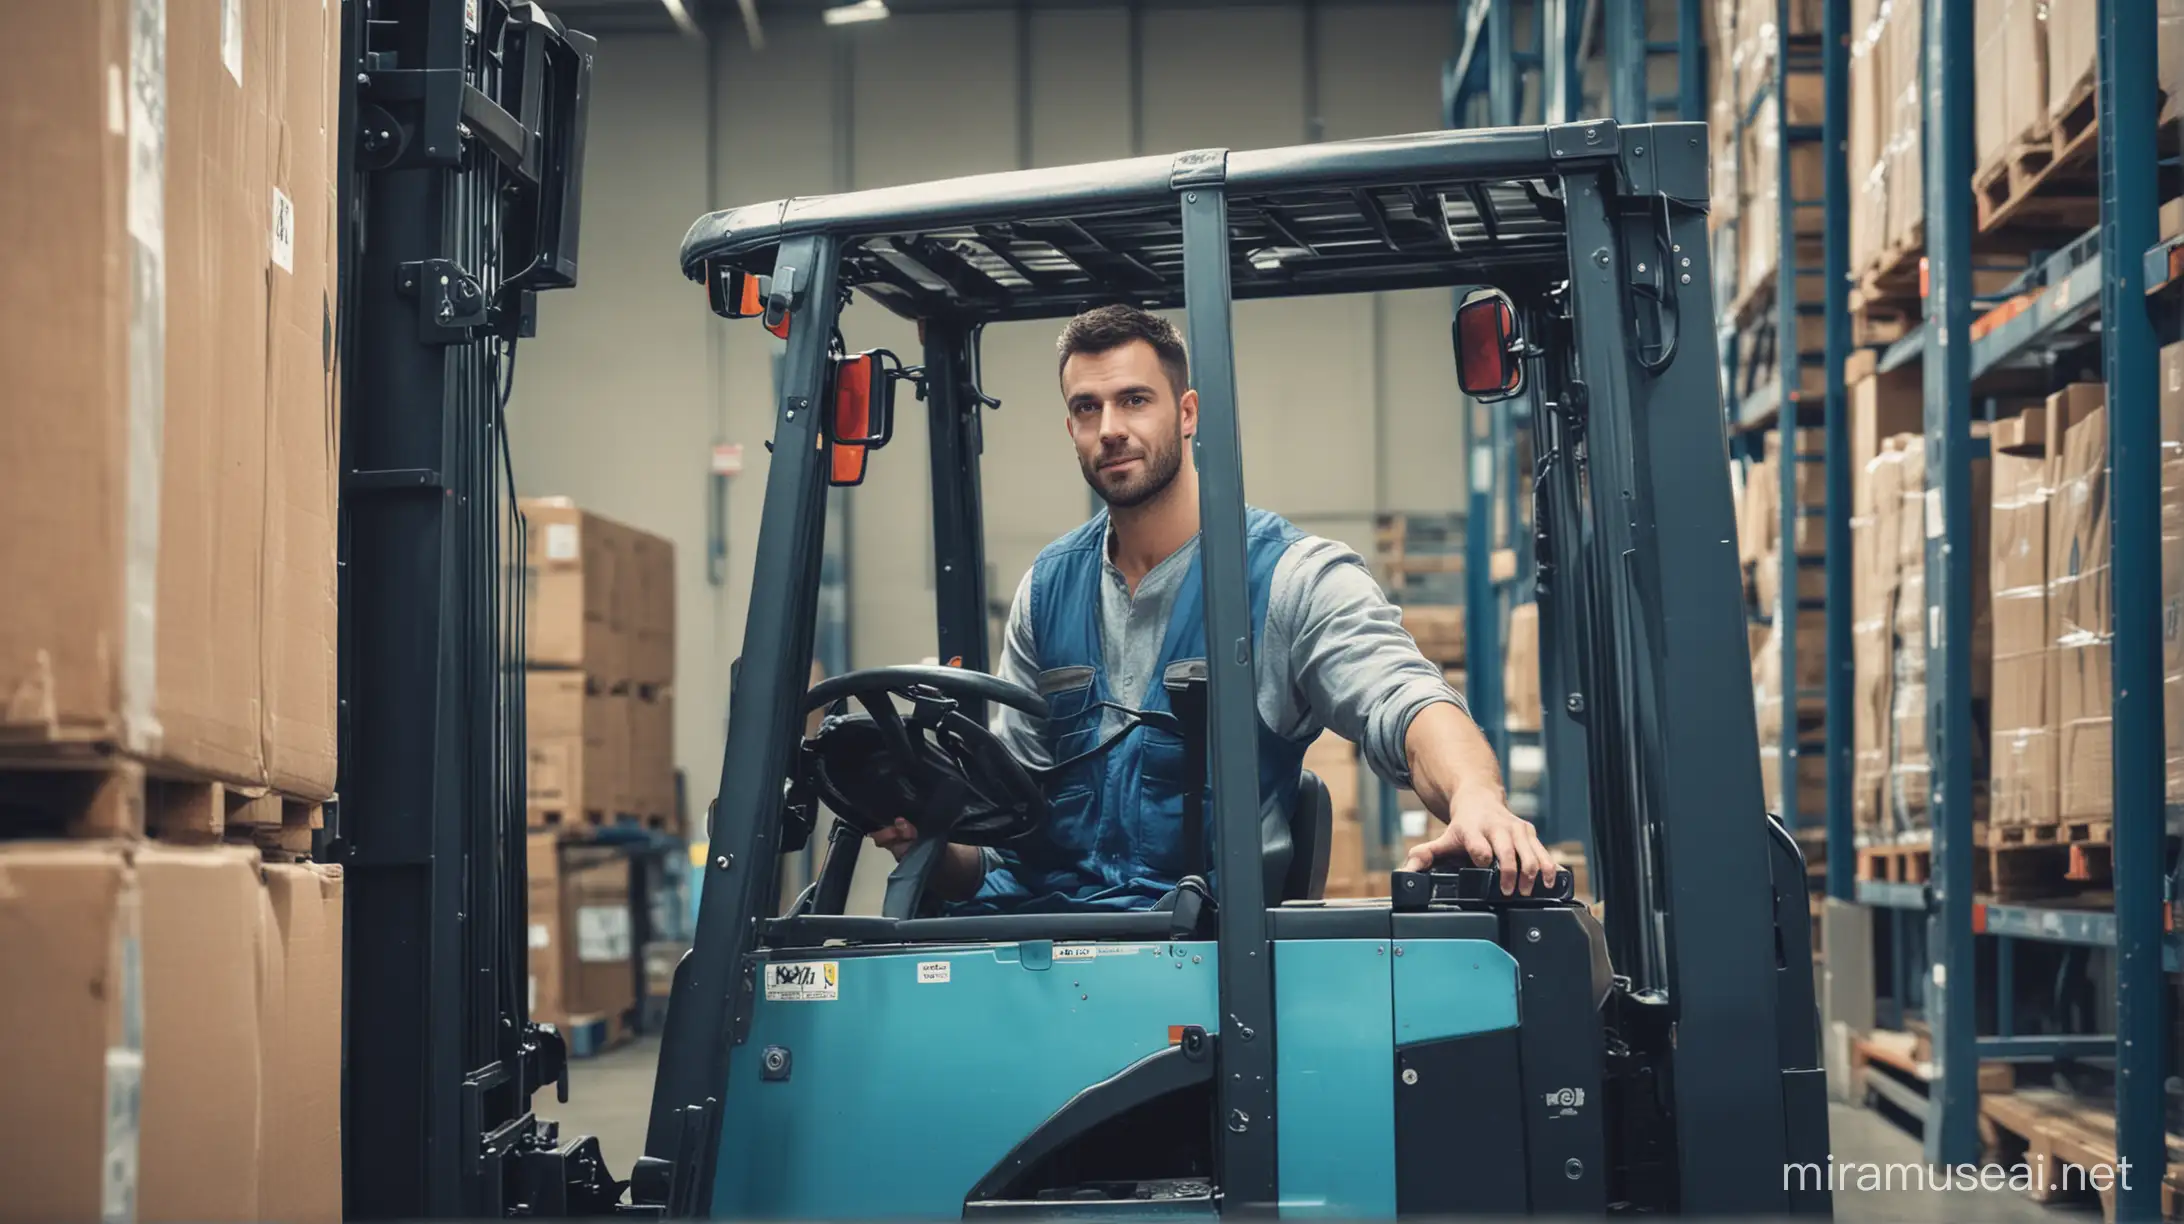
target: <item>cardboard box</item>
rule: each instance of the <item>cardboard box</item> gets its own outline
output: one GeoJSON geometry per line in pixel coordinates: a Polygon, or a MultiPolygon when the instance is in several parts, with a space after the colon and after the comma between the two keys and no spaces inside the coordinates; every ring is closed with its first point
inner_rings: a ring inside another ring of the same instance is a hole
{"type": "Polygon", "coordinates": [[[339,1222],[343,1214],[342,1075],[344,877],[339,865],[269,864],[263,868],[269,953],[261,993],[262,1075],[259,1210],[263,1220],[339,1222]]]}
{"type": "Polygon", "coordinates": [[[648,697],[637,691],[622,697],[629,717],[629,748],[626,790],[628,798],[623,810],[656,828],[667,829],[675,812],[673,730],[673,694],[661,688],[648,697]]]}
{"type": "Polygon", "coordinates": [[[609,823],[620,813],[626,793],[630,724],[627,693],[608,693],[599,681],[580,672],[532,670],[526,676],[526,709],[528,752],[528,808],[532,827],[609,823]]]}
{"type": "Polygon", "coordinates": [[[0,608],[0,733],[14,740],[95,742],[232,784],[281,784],[323,798],[333,780],[332,423],[323,338],[331,326],[331,297],[311,291],[307,349],[288,325],[305,314],[291,281],[330,284],[332,148],[316,136],[333,98],[271,91],[271,82],[328,81],[337,16],[293,0],[229,10],[208,0],[177,0],[164,8],[164,39],[122,0],[86,0],[66,5],[8,5],[0,30],[10,45],[38,49],[0,85],[11,178],[27,187],[0,198],[0,229],[22,237],[0,254],[0,300],[10,304],[0,354],[9,381],[0,406],[0,574],[36,576],[0,608]],[[274,201],[315,197],[316,242],[276,243],[274,201]],[[318,491],[322,523],[302,522],[291,494],[302,481],[318,491]],[[296,439],[315,441],[317,470],[296,439]]]}
{"type": "Polygon", "coordinates": [[[532,831],[527,835],[528,955],[528,1013],[535,1022],[560,1025],[566,1023],[563,918],[561,904],[560,839],[557,831],[532,831]]]}
{"type": "Polygon", "coordinates": [[[630,679],[639,686],[665,686],[673,684],[675,663],[675,563],[673,545],[662,537],[634,530],[628,536],[636,581],[625,594],[634,611],[629,619],[630,679]]]}
{"type": "Polygon", "coordinates": [[[140,1220],[238,1220],[258,1218],[259,1205],[262,1079],[259,992],[267,939],[258,853],[248,847],[173,847],[151,842],[132,850],[142,895],[143,1054],[138,1213],[140,1220]]]}
{"type": "Polygon", "coordinates": [[[1328,789],[1335,818],[1338,822],[1345,818],[1355,819],[1360,811],[1364,771],[1356,745],[1332,730],[1324,730],[1306,750],[1302,767],[1316,776],[1328,789]]]}
{"type": "Polygon", "coordinates": [[[1329,868],[1322,896],[1332,899],[1358,898],[1368,896],[1374,891],[1366,868],[1362,822],[1353,817],[1336,819],[1333,825],[1329,851],[1329,868]]]}
{"type": "Polygon", "coordinates": [[[2160,406],[2161,436],[2165,460],[2184,457],[2184,340],[2164,347],[2161,351],[2160,384],[2160,406]]]}
{"type": "Polygon", "coordinates": [[[281,116],[268,135],[270,239],[259,237],[256,246],[272,253],[271,266],[261,270],[269,297],[264,364],[267,390],[264,584],[260,593],[267,781],[290,795],[321,799],[332,796],[336,780],[337,647],[338,389],[327,338],[333,334],[337,255],[336,169],[342,16],[340,7],[303,0],[269,0],[240,6],[246,27],[263,15],[272,22],[271,39],[282,48],[280,72],[258,74],[279,86],[281,116]]]}
{"type": "Polygon", "coordinates": [[[2050,683],[2052,644],[2048,632],[2047,579],[2048,511],[2052,468],[2045,452],[2045,411],[2033,408],[2015,420],[1999,423],[1994,440],[1994,494],[1992,528],[1993,690],[1990,708],[1990,819],[1998,826],[2053,824],[2057,818],[2059,795],[2055,698],[2050,683]]]}
{"type": "Polygon", "coordinates": [[[1525,603],[1512,607],[1509,618],[1504,697],[1507,728],[1513,731],[1527,732],[1540,730],[1542,722],[1541,668],[1538,611],[1537,603],[1525,603]]]}
{"type": "Polygon", "coordinates": [[[142,1218],[138,1200],[139,1128],[143,1069],[142,893],[134,866],[124,846],[103,842],[0,842],[0,1020],[0,1080],[7,1084],[7,1106],[0,1115],[0,1220],[16,1222],[142,1218]]]}
{"type": "Polygon", "coordinates": [[[1911,365],[1880,374],[1869,350],[1862,350],[1865,366],[1874,368],[1847,386],[1854,506],[1866,505],[1870,494],[1860,488],[1868,479],[1867,469],[1880,452],[1882,439],[1901,434],[1917,434],[1923,431],[1923,390],[1920,367],[1911,365]]]}
{"type": "Polygon", "coordinates": [[[1984,0],[1973,6],[1975,38],[1975,164],[1982,169],[2003,159],[2019,139],[2028,135],[2046,116],[2048,45],[2041,17],[2050,0],[1984,0]]]}
{"type": "Polygon", "coordinates": [[[2077,89],[2094,74],[2097,57],[2099,0],[2047,0],[2046,11],[2048,109],[2051,117],[2063,111],[2077,94],[2077,89]]]}
{"type": "Polygon", "coordinates": [[[1451,605],[1408,604],[1401,607],[1403,627],[1412,637],[1427,659],[1445,663],[1459,663],[1463,661],[1465,648],[1464,607],[1451,605]]]}
{"type": "Polygon", "coordinates": [[[2170,458],[2162,465],[2162,550],[2164,714],[2167,803],[2184,803],[2184,458],[2170,458]]]}
{"type": "Polygon", "coordinates": [[[2108,512],[2106,499],[2107,447],[2105,408],[2094,408],[2066,432],[2055,494],[2049,504],[2049,623],[2055,645],[2053,671],[2057,696],[2062,819],[2106,818],[2112,807],[2112,695],[2108,512]]]}
{"type": "Polygon", "coordinates": [[[618,627],[622,617],[617,594],[623,590],[627,534],[620,525],[580,509],[566,497],[523,499],[521,506],[526,522],[526,656],[529,666],[567,668],[587,672],[610,687],[629,678],[629,652],[618,627]]]}
{"type": "Polygon", "coordinates": [[[622,1015],[632,1010],[636,1000],[636,951],[633,945],[633,923],[629,859],[612,848],[565,846],[561,858],[564,1005],[569,1016],[622,1015]]]}

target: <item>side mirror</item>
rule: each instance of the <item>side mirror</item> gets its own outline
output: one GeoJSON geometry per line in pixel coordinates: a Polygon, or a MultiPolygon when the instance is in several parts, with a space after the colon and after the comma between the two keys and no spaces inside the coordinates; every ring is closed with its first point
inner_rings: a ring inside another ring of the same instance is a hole
{"type": "Polygon", "coordinates": [[[829,446],[829,482],[836,486],[856,486],[864,480],[869,452],[885,446],[892,434],[894,384],[901,373],[900,360],[884,349],[836,358],[830,410],[824,435],[829,446]]]}
{"type": "Polygon", "coordinates": [[[708,264],[707,283],[710,306],[719,317],[734,319],[755,317],[763,313],[763,297],[761,279],[758,275],[721,264],[708,264]]]}
{"type": "Polygon", "coordinates": [[[1451,329],[1460,388],[1464,394],[1480,401],[1490,402],[1510,398],[1522,388],[1522,363],[1515,351],[1517,347],[1513,305],[1507,295],[1492,290],[1464,302],[1458,309],[1451,329]]]}

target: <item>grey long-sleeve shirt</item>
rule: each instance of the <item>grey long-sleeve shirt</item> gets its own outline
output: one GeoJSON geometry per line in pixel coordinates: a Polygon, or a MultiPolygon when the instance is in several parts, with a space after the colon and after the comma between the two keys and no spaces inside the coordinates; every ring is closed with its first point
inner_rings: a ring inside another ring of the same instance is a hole
{"type": "MultiPolygon", "coordinates": [[[[1328,728],[1359,745],[1369,768],[1398,787],[1409,787],[1406,733],[1418,711],[1443,700],[1468,710],[1461,696],[1445,681],[1441,668],[1424,657],[1393,606],[1354,549],[1309,534],[1288,547],[1276,566],[1256,661],[1256,706],[1265,725],[1287,738],[1309,740],[1328,728]]],[[[1129,707],[1140,704],[1151,681],[1178,592],[1200,542],[1196,536],[1144,576],[1134,597],[1120,571],[1104,557],[1100,615],[1103,654],[1114,700],[1129,707]]],[[[1029,617],[1029,571],[1011,601],[998,676],[1038,692],[1040,670],[1029,617]]],[[[995,732],[1022,761],[1043,767],[1054,759],[1041,721],[1000,706],[992,721],[995,732]]],[[[1111,710],[1103,715],[1103,733],[1117,726],[1122,716],[1111,710]]]]}

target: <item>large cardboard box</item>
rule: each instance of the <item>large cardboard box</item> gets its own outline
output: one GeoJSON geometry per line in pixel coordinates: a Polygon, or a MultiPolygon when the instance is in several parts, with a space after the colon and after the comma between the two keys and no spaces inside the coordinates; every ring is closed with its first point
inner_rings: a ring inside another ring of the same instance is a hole
{"type": "Polygon", "coordinates": [[[2051,115],[2059,113],[2077,96],[2077,89],[2093,75],[2097,58],[2099,0],[2046,0],[2047,84],[2048,109],[2051,115]]]}
{"type": "MultiPolygon", "coordinates": [[[[2165,460],[2184,457],[2184,340],[2166,346],[2161,350],[2160,401],[2161,435],[2165,460]]],[[[2177,31],[2180,40],[2184,40],[2184,28],[2177,31]]]]}
{"type": "Polygon", "coordinates": [[[673,729],[673,694],[664,688],[645,693],[639,690],[620,697],[629,716],[628,741],[629,745],[625,787],[627,800],[623,810],[656,828],[667,829],[675,812],[673,729]]]}
{"type": "Polygon", "coordinates": [[[525,499],[520,503],[526,522],[526,656],[529,666],[567,668],[587,672],[610,687],[629,678],[629,652],[619,627],[624,615],[619,605],[625,594],[629,534],[620,525],[583,510],[565,497],[525,499]]]}
{"type": "Polygon", "coordinates": [[[205,776],[324,797],[333,785],[334,565],[331,390],[323,338],[331,326],[332,145],[325,141],[338,16],[300,0],[233,6],[203,0],[7,5],[0,30],[9,45],[37,49],[0,81],[0,139],[17,189],[0,194],[0,230],[19,236],[0,253],[0,369],[8,372],[0,419],[0,573],[22,576],[0,616],[0,738],[99,743],[205,776]]]}
{"type": "Polygon", "coordinates": [[[263,1220],[338,1223],[343,1212],[341,1131],[344,877],[339,865],[269,864],[263,868],[268,952],[260,997],[262,1047],[259,1209],[263,1220]]]}
{"type": "Polygon", "coordinates": [[[675,565],[673,544],[661,537],[640,531],[629,532],[630,559],[636,580],[624,590],[631,612],[627,619],[629,627],[630,677],[636,685],[648,687],[672,685],[675,665],[675,565]]]}
{"type": "Polygon", "coordinates": [[[2105,818],[2112,807],[2112,683],[2110,667],[2111,632],[2107,492],[2107,434],[2104,408],[2095,408],[2067,429],[2055,496],[2050,504],[2049,569],[2049,623],[2055,651],[2062,820],[2105,818]]]}
{"type": "Polygon", "coordinates": [[[529,822],[533,827],[611,823],[623,809],[628,765],[630,723],[627,692],[610,693],[593,677],[574,671],[531,670],[526,678],[527,775],[529,822]]]}
{"type": "Polygon", "coordinates": [[[1306,750],[1302,768],[1312,773],[1328,788],[1335,821],[1357,818],[1361,809],[1365,774],[1357,747],[1335,731],[1324,731],[1306,750]]]}
{"type": "Polygon", "coordinates": [[[1973,6],[1975,53],[1975,164],[1980,169],[2005,157],[2017,140],[2026,136],[2046,118],[2048,44],[2041,16],[2051,0],[1983,0],[1973,6]]]}
{"type": "Polygon", "coordinates": [[[565,942],[561,901],[560,840],[557,831],[531,831],[527,836],[528,954],[528,1011],[533,1021],[558,1025],[566,1022],[564,979],[565,942]]]}
{"type": "Polygon", "coordinates": [[[7,1085],[0,1129],[0,1221],[19,1222],[138,1219],[139,1127],[143,1070],[142,892],[133,862],[123,845],[103,842],[0,843],[0,1030],[0,1081],[7,1085]]]}
{"type": "Polygon", "coordinates": [[[153,843],[133,851],[142,893],[143,1056],[138,1211],[140,1221],[255,1219],[259,1210],[262,1081],[259,991],[267,945],[258,853],[249,847],[172,847],[153,843]]]}
{"type": "Polygon", "coordinates": [[[1512,608],[1509,616],[1505,685],[1505,715],[1508,730],[1521,732],[1539,731],[1542,724],[1541,664],[1538,607],[1536,603],[1523,603],[1512,608]]]}
{"type": "Polygon", "coordinates": [[[1465,648],[1464,607],[1451,605],[1406,604],[1401,609],[1403,626],[1427,658],[1441,663],[1459,663],[1463,661],[1465,648]]]}
{"type": "Polygon", "coordinates": [[[2056,820],[2059,793],[2055,699],[2049,684],[2052,648],[2048,632],[2047,580],[2048,514],[2053,468],[2045,450],[2045,409],[2029,409],[2022,416],[2000,424],[1994,438],[1994,488],[1991,575],[1993,620],[1994,679],[1991,709],[1991,821],[1998,826],[2052,824],[2056,820]]]}
{"type": "Polygon", "coordinates": [[[1918,366],[1910,365],[1880,374],[1871,350],[1863,350],[1846,368],[1854,506],[1868,503],[1862,488],[1867,479],[1867,466],[1879,455],[1882,440],[1895,435],[1921,433],[1924,429],[1922,376],[1918,366]]]}
{"type": "Polygon", "coordinates": [[[635,1005],[637,964],[633,935],[633,915],[628,857],[610,847],[564,846],[561,863],[564,946],[564,1003],[569,1016],[622,1016],[635,1005]]]}

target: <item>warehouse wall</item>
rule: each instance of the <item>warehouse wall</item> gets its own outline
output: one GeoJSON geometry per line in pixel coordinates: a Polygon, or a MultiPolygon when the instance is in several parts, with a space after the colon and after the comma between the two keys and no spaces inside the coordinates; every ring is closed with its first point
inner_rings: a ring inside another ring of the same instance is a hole
{"type": "MultiPolygon", "coordinates": [[[[522,490],[563,494],[676,541],[679,594],[677,754],[700,810],[717,783],[728,663],[739,650],[770,433],[771,341],[756,325],[716,323],[674,265],[687,226],[709,206],[1210,145],[1246,148],[1431,129],[1439,123],[1439,73],[1452,33],[1442,5],[1306,9],[1295,4],[1143,13],[1134,99],[1129,15],[1119,7],[1016,14],[930,14],[841,29],[769,19],[763,51],[734,36],[718,48],[718,110],[708,117],[705,50],[676,37],[610,37],[601,43],[587,171],[582,287],[542,299],[540,333],[520,359],[511,429],[522,490]],[[731,485],[726,582],[716,589],[706,575],[707,456],[714,440],[742,443],[751,468],[731,485]]],[[[1455,509],[1464,497],[1444,292],[1239,305],[1236,349],[1249,499],[1369,552],[1375,512],[1455,509]]],[[[1090,502],[1062,429],[1052,352],[1058,323],[997,325],[985,335],[986,389],[1004,405],[987,417],[984,479],[992,592],[1005,599],[1038,548],[1085,517],[1090,502]]],[[[853,664],[913,660],[933,653],[927,450],[919,404],[908,399],[895,439],[851,501],[853,664]]],[[[844,322],[851,346],[885,345],[916,360],[913,329],[861,302],[844,322]]]]}

